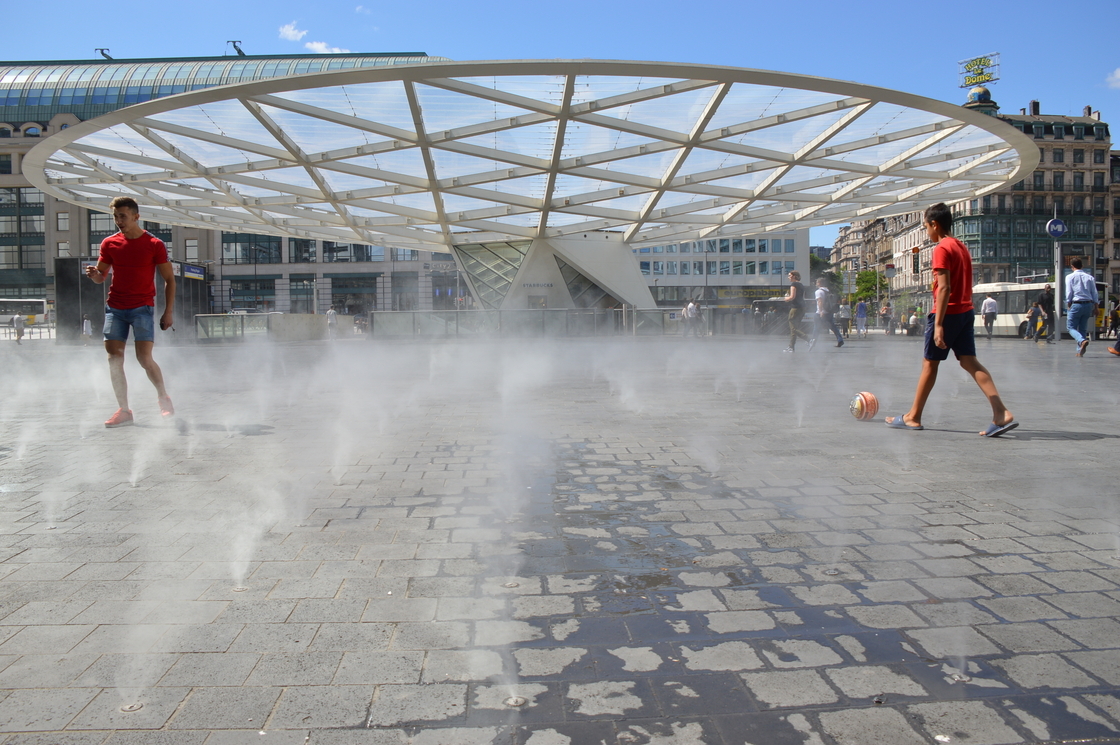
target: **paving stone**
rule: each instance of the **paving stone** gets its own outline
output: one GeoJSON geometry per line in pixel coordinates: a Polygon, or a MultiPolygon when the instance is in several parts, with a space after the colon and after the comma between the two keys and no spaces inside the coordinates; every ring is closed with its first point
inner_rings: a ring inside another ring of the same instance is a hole
{"type": "Polygon", "coordinates": [[[1010,658],[990,660],[992,665],[1002,669],[1016,684],[1025,689],[1062,689],[1092,687],[1096,685],[1095,681],[1080,670],[1074,667],[1055,654],[1040,654],[1038,655],[1022,655],[1010,658]]]}
{"type": "Polygon", "coordinates": [[[776,708],[814,706],[833,703],[839,700],[839,696],[819,672],[812,670],[784,671],[752,673],[741,673],[742,679],[754,697],[767,706],[776,708]]]}

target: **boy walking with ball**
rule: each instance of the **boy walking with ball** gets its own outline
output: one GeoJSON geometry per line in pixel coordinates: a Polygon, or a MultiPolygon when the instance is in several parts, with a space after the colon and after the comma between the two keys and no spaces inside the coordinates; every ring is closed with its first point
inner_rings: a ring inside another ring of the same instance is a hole
{"type": "Polygon", "coordinates": [[[988,399],[993,413],[992,423],[979,434],[986,437],[997,437],[1018,426],[1011,412],[1005,407],[989,372],[977,359],[974,332],[975,311],[972,302],[972,267],[969,250],[952,235],[953,216],[950,210],[943,202],[926,209],[924,223],[929,239],[935,243],[932,260],[934,309],[926,326],[923,365],[910,410],[904,414],[885,418],[887,426],[895,429],[922,430],[921,419],[924,407],[936,381],[939,364],[948,358],[949,350],[953,351],[963,369],[968,372],[988,399]]]}

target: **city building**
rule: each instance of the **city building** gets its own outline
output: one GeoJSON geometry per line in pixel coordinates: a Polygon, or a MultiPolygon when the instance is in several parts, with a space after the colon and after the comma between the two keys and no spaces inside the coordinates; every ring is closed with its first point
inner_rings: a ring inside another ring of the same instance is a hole
{"type": "MultiPolygon", "coordinates": [[[[1098,112],[1086,107],[1081,117],[1040,114],[1039,102],[1033,101],[1016,115],[1003,115],[987,89],[982,87],[970,91],[965,107],[1002,120],[1032,138],[1038,150],[1039,164],[1030,176],[979,197],[950,203],[955,215],[955,235],[971,249],[975,283],[1044,281],[1053,276],[1055,243],[1046,230],[1047,221],[1057,216],[1066,223],[1068,231],[1061,241],[1064,260],[1080,255],[1086,268],[1115,289],[1120,289],[1120,230],[1115,212],[1120,206],[1120,164],[1110,160],[1110,131],[1098,112]]],[[[913,298],[929,307],[931,246],[926,238],[919,211],[855,224],[842,231],[833,249],[834,261],[838,255],[852,262],[858,254],[863,268],[895,266],[894,277],[889,280],[891,295],[913,298]]]]}
{"type": "MultiPolygon", "coordinates": [[[[117,231],[109,214],[42,194],[23,174],[23,159],[33,146],[79,123],[137,103],[223,85],[308,73],[445,61],[422,53],[202,57],[196,58],[38,62],[0,62],[0,297],[54,298],[54,257],[96,257],[101,239],[117,231]]],[[[213,312],[241,309],[294,312],[323,312],[332,305],[352,313],[376,309],[452,308],[470,302],[450,253],[227,231],[148,221],[144,227],[165,242],[173,262],[207,268],[213,312]]],[[[147,214],[144,196],[135,194],[147,214]]]]}
{"type": "Polygon", "coordinates": [[[809,274],[808,229],[799,229],[786,232],[777,232],[764,237],[744,236],[665,244],[633,249],[639,260],[639,267],[648,284],[658,306],[676,308],[690,300],[700,300],[704,305],[732,309],[747,307],[753,300],[769,298],[784,293],[789,284],[787,276],[790,271],[800,271],[807,282],[809,274]]]}

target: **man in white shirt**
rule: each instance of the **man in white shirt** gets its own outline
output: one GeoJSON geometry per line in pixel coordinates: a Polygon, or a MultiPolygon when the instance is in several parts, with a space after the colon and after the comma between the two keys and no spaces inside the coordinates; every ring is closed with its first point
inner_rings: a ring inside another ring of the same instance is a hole
{"type": "Polygon", "coordinates": [[[996,319],[998,311],[997,301],[993,298],[991,294],[987,294],[981,306],[981,312],[988,339],[992,338],[994,323],[996,319]]]}
{"type": "Polygon", "coordinates": [[[1067,330],[1078,346],[1077,357],[1083,357],[1089,343],[1089,320],[1095,318],[1099,301],[1095,278],[1082,270],[1083,264],[1081,258],[1073,257],[1070,262],[1073,272],[1066,277],[1066,298],[1068,307],[1067,320],[1067,330]]]}

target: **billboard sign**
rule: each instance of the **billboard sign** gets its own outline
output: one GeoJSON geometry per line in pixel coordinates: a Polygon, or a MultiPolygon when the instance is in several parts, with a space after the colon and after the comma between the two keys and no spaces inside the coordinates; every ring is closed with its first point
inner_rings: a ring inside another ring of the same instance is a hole
{"type": "Polygon", "coordinates": [[[1000,53],[993,53],[988,55],[963,60],[959,62],[960,88],[968,88],[993,82],[1000,80],[1000,53]]]}

